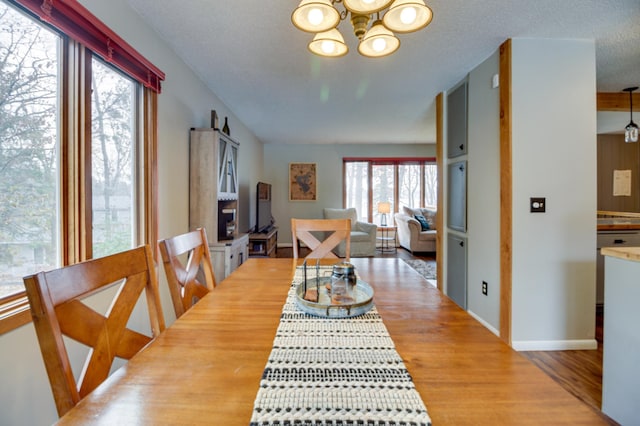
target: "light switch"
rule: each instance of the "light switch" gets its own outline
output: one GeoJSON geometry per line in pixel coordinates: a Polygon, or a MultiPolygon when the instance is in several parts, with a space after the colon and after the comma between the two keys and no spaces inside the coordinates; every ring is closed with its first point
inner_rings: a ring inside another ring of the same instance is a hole
{"type": "Polygon", "coordinates": [[[530,198],[530,212],[535,213],[542,213],[546,211],[546,198],[542,197],[534,197],[530,198]]]}

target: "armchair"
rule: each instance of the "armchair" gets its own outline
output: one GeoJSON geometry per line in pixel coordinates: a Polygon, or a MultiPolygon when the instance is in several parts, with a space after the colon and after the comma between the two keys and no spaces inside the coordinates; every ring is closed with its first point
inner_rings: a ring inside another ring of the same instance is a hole
{"type": "MultiPolygon", "coordinates": [[[[357,220],[357,212],[355,208],[340,209],[326,208],[322,210],[325,219],[351,219],[351,240],[350,245],[351,257],[362,257],[375,256],[376,250],[376,241],[377,225],[371,223],[361,222],[357,220]]],[[[334,253],[343,258],[345,254],[345,243],[343,242],[334,249],[334,253]]]]}

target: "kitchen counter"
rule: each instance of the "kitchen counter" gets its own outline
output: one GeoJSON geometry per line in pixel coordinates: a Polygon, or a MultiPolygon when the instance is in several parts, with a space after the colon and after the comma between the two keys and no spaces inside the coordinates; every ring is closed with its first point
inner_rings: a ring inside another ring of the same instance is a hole
{"type": "Polygon", "coordinates": [[[640,247],[603,247],[601,250],[601,254],[605,256],[609,256],[621,259],[634,261],[636,262],[640,262],[640,247]]]}

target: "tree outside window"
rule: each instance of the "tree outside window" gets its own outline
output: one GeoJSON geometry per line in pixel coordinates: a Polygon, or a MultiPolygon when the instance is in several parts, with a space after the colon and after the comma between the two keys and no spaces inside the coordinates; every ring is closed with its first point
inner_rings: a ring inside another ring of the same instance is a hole
{"type": "Polygon", "coordinates": [[[59,102],[58,86],[59,78],[59,53],[60,37],[7,5],[0,2],[0,280],[0,297],[23,291],[22,277],[39,270],[51,269],[60,263],[59,226],[59,188],[59,141],[58,132],[59,102]]]}

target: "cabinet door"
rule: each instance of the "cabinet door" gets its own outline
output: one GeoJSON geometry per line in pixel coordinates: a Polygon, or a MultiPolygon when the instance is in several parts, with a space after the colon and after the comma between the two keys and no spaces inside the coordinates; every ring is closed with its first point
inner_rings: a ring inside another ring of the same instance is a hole
{"type": "Polygon", "coordinates": [[[218,199],[237,199],[238,195],[237,168],[238,152],[238,144],[220,134],[218,158],[218,199]]]}
{"type": "Polygon", "coordinates": [[[467,249],[466,238],[457,236],[449,233],[447,243],[447,289],[446,294],[463,309],[467,310],[467,249]]]}
{"type": "Polygon", "coordinates": [[[467,193],[466,189],[467,181],[467,172],[466,174],[467,165],[467,161],[462,161],[453,163],[448,166],[448,177],[449,181],[448,196],[448,227],[462,232],[466,232],[466,203],[467,193]]]}
{"type": "Polygon", "coordinates": [[[447,137],[448,157],[453,158],[467,153],[468,126],[467,125],[467,83],[465,82],[459,86],[448,94],[447,99],[447,137]]]}

